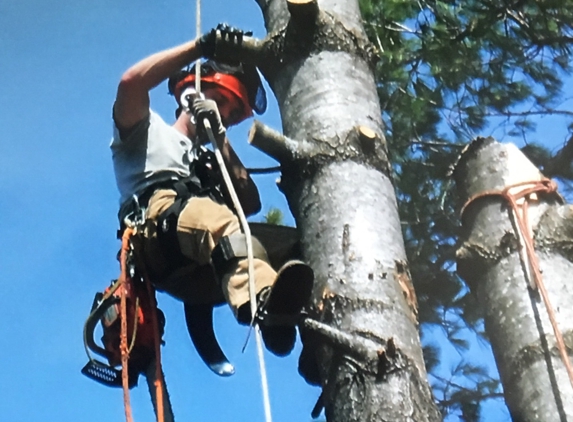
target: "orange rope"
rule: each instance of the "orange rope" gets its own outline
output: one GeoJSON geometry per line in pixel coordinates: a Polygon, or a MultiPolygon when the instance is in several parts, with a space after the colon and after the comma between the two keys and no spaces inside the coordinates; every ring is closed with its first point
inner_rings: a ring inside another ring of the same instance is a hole
{"type": "Polygon", "coordinates": [[[132,228],[126,228],[122,237],[122,242],[120,266],[121,270],[120,276],[121,300],[120,304],[121,312],[121,338],[120,345],[122,369],[122,382],[124,401],[125,414],[127,422],[133,422],[133,420],[130,403],[129,390],[129,381],[128,366],[129,354],[127,336],[127,281],[128,277],[127,272],[127,256],[130,245],[130,239],[133,233],[132,228]]]}
{"type": "Polygon", "coordinates": [[[155,358],[155,378],[154,383],[156,391],[157,413],[157,418],[158,422],[164,422],[164,413],[163,382],[163,374],[161,364],[160,335],[157,314],[157,305],[155,291],[146,273],[144,271],[144,277],[148,293],[151,303],[152,322],[154,334],[155,358]]]}
{"type": "Polygon", "coordinates": [[[535,252],[534,243],[529,223],[528,210],[530,195],[534,193],[553,193],[557,191],[557,184],[552,180],[548,179],[544,179],[540,181],[530,182],[523,182],[507,187],[501,191],[486,191],[473,196],[466,202],[462,208],[462,214],[470,203],[479,198],[494,195],[501,196],[508,201],[515,216],[516,223],[521,234],[529,262],[530,269],[533,273],[535,285],[538,288],[545,305],[556,339],[557,347],[569,377],[570,382],[573,388],[573,370],[562,334],[557,324],[555,312],[550,302],[549,296],[544,284],[537,254],[535,252]],[[524,187],[530,185],[517,193],[511,193],[510,190],[517,187],[524,187]],[[523,205],[518,204],[517,200],[525,198],[523,205]]]}
{"type": "MultiPolygon", "coordinates": [[[[123,389],[125,413],[127,422],[133,422],[129,393],[129,380],[128,365],[129,355],[127,317],[127,282],[128,278],[127,269],[127,256],[130,246],[130,241],[131,237],[134,233],[133,229],[128,227],[124,232],[122,238],[122,242],[120,266],[121,270],[120,276],[121,298],[121,340],[120,344],[122,368],[122,385],[123,389]]],[[[161,364],[160,337],[157,313],[157,304],[155,295],[155,291],[145,271],[142,271],[151,305],[151,314],[154,333],[155,361],[155,379],[154,384],[156,389],[157,417],[158,422],[164,422],[163,374],[161,364]]],[[[134,320],[134,335],[137,322],[134,320]]]]}

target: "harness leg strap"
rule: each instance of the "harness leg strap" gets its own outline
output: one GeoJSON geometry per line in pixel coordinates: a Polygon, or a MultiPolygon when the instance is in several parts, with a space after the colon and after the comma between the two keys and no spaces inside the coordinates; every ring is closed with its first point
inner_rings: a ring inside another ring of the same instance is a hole
{"type": "MultiPolygon", "coordinates": [[[[211,257],[215,273],[219,281],[231,270],[232,266],[242,259],[247,259],[248,255],[246,243],[246,237],[244,233],[238,232],[222,237],[212,252],[211,257]]],[[[253,249],[253,257],[270,263],[265,249],[259,240],[251,236],[253,249]]]]}

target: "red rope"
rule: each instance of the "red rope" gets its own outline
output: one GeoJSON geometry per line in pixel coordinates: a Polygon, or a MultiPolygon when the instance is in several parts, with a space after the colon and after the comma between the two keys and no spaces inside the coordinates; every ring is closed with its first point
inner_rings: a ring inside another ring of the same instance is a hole
{"type": "MultiPolygon", "coordinates": [[[[127,338],[128,337],[127,316],[127,282],[128,278],[127,269],[127,255],[129,251],[131,238],[135,231],[131,228],[126,228],[122,237],[122,242],[120,266],[121,270],[120,276],[121,300],[120,304],[121,308],[121,339],[120,344],[122,368],[122,385],[123,389],[125,413],[127,422],[133,422],[129,393],[129,375],[128,370],[129,350],[127,338]]],[[[150,303],[152,323],[154,335],[155,361],[155,378],[154,383],[156,391],[157,413],[157,418],[158,422],[164,422],[163,373],[161,363],[161,336],[159,332],[159,327],[157,313],[157,305],[155,291],[145,271],[143,269],[143,277],[145,281],[150,303]]],[[[144,266],[140,260],[140,267],[144,269],[144,266]]],[[[134,330],[138,322],[134,321],[134,330]]]]}
{"type": "Polygon", "coordinates": [[[154,383],[156,391],[157,413],[157,418],[158,422],[164,422],[164,411],[163,382],[163,373],[161,363],[161,353],[160,346],[161,346],[158,320],[157,315],[157,305],[155,291],[146,273],[144,271],[144,277],[149,297],[151,302],[151,312],[154,335],[155,359],[155,378],[154,383]]]}

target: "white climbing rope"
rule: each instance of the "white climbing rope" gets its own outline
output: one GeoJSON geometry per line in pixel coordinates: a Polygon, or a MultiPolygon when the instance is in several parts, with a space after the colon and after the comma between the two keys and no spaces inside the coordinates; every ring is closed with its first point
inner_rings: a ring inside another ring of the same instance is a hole
{"type": "MultiPolygon", "coordinates": [[[[204,119],[203,124],[206,130],[207,135],[211,143],[226,186],[239,219],[239,221],[246,239],[248,265],[249,283],[248,281],[251,314],[253,317],[256,313],[257,307],[254,274],[254,260],[251,233],[247,220],[233,185],[221,153],[219,149],[210,124],[209,119],[204,119]]],[[[254,325],[258,360],[261,379],[261,384],[265,417],[265,422],[272,422],[271,410],[266,367],[264,359],[264,352],[261,334],[258,324],[254,325]]],[[[196,0],[196,31],[197,37],[201,36],[201,15],[200,4],[201,0],[196,0]]],[[[200,95],[201,89],[201,67],[199,58],[196,63],[196,67],[195,89],[200,95]]]]}
{"type": "MultiPolygon", "coordinates": [[[[226,185],[230,194],[233,204],[238,214],[239,220],[246,238],[249,280],[249,293],[251,309],[251,315],[255,315],[257,309],[254,276],[254,262],[252,242],[250,229],[243,210],[237,196],[221,153],[216,143],[209,121],[204,118],[204,125],[207,134],[212,145],[226,185]]],[[[272,422],[266,368],[264,360],[263,345],[259,325],[254,326],[262,388],[265,417],[265,422],[272,422]]]]}
{"type": "MultiPolygon", "coordinates": [[[[195,72],[196,76],[195,81],[195,88],[198,94],[201,92],[201,59],[199,58],[195,63],[195,72]]],[[[199,37],[201,36],[201,0],[196,0],[196,36],[199,37]]]]}

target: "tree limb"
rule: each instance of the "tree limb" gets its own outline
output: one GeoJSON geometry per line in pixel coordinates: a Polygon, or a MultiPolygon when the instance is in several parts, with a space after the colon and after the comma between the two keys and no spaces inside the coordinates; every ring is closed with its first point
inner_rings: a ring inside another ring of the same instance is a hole
{"type": "Polygon", "coordinates": [[[264,49],[266,39],[261,40],[253,37],[244,37],[240,43],[223,38],[220,33],[217,34],[216,49],[217,49],[216,58],[219,59],[230,62],[241,62],[257,66],[264,60],[265,48],[264,49]]]}
{"type": "Polygon", "coordinates": [[[300,156],[306,156],[310,155],[314,149],[311,144],[305,141],[299,142],[286,137],[275,130],[263,124],[262,122],[255,120],[250,130],[249,135],[248,142],[260,150],[273,158],[282,164],[291,162],[300,156]]]}

